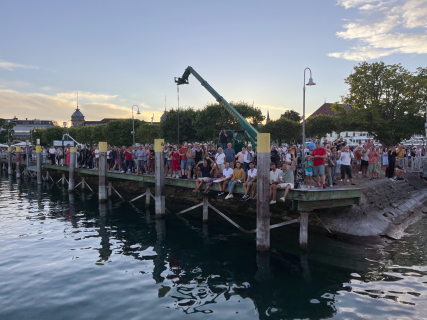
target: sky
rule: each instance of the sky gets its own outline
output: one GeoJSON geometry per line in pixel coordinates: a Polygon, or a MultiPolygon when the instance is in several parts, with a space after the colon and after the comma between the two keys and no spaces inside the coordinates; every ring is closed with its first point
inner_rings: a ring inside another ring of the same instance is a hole
{"type": "MultiPolygon", "coordinates": [[[[177,88],[173,78],[181,76],[187,66],[191,66],[220,94],[228,101],[245,101],[260,108],[265,116],[268,109],[271,119],[276,119],[286,110],[292,109],[302,113],[304,69],[309,66],[316,86],[306,88],[306,114],[312,113],[325,102],[337,102],[347,93],[348,88],[344,80],[359,62],[383,61],[387,64],[400,64],[412,71],[427,64],[427,0],[395,0],[249,1],[131,1],[79,1],[16,1],[0,0],[0,118],[52,119],[60,123],[69,120],[76,107],[76,92],[79,92],[79,107],[87,120],[131,117],[132,105],[137,105],[142,113],[135,118],[150,121],[154,113],[154,121],[158,121],[166,105],[167,109],[177,108],[177,88]]],[[[181,107],[202,108],[215,99],[190,75],[190,84],[180,86],[179,101],[181,107]]],[[[306,70],[306,83],[311,74],[306,70]]]]}

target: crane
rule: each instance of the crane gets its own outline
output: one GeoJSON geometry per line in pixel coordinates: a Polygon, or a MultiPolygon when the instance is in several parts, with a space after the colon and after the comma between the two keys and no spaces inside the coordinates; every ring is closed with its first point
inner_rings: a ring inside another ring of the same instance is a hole
{"type": "Polygon", "coordinates": [[[239,123],[243,130],[239,131],[227,130],[227,134],[232,132],[233,141],[230,141],[235,149],[241,149],[241,145],[245,146],[244,132],[251,142],[254,148],[256,147],[256,142],[258,131],[239,113],[235,109],[232,105],[231,105],[209,85],[191,66],[188,66],[183,73],[182,77],[175,77],[175,83],[178,85],[189,84],[188,79],[191,73],[211,95],[213,95],[217,102],[223,106],[235,121],[239,123]]]}

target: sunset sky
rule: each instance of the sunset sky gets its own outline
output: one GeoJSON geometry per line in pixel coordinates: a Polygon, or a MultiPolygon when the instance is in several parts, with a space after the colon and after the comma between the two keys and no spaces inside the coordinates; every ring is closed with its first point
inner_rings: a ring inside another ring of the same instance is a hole
{"type": "MultiPolygon", "coordinates": [[[[87,120],[131,117],[131,105],[139,105],[142,115],[137,117],[149,121],[153,113],[157,122],[164,109],[166,95],[168,109],[177,106],[177,95],[174,77],[181,76],[185,68],[190,65],[228,101],[245,101],[260,107],[264,115],[269,109],[272,120],[289,108],[302,113],[303,70],[306,66],[311,68],[316,86],[307,88],[306,106],[308,115],[325,102],[338,102],[348,89],[343,80],[360,61],[383,61],[388,64],[400,63],[411,71],[421,66],[426,67],[427,57],[427,0],[375,1],[371,0],[273,1],[130,1],[16,1],[0,0],[0,117],[52,119],[61,123],[69,119],[76,106],[76,92],[79,91],[79,105],[87,120]]],[[[180,107],[201,108],[215,99],[191,76],[189,85],[180,87],[180,107]]]]}

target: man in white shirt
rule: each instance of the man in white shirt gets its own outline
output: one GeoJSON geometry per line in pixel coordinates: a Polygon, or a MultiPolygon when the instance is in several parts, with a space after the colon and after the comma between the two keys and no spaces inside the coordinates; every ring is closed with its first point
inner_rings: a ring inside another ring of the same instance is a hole
{"type": "Polygon", "coordinates": [[[254,155],[254,151],[252,151],[252,146],[253,145],[249,144],[245,154],[244,157],[244,161],[243,168],[245,172],[247,172],[249,168],[249,163],[253,161],[254,155]]]}
{"type": "Polygon", "coordinates": [[[94,150],[95,156],[95,166],[94,170],[98,170],[99,166],[99,148],[97,147],[95,147],[95,152],[94,150]]]}
{"type": "Polygon", "coordinates": [[[233,175],[233,170],[230,166],[228,162],[225,162],[225,167],[223,171],[223,176],[218,184],[220,191],[218,194],[219,197],[225,193],[225,189],[229,181],[232,179],[233,175]]]}
{"type": "Polygon", "coordinates": [[[215,161],[218,166],[218,168],[222,171],[223,171],[225,167],[224,162],[225,164],[225,152],[224,154],[222,147],[218,148],[218,152],[215,156],[215,161]]]}
{"type": "Polygon", "coordinates": [[[241,199],[241,201],[246,201],[250,199],[250,197],[248,194],[251,187],[256,181],[257,179],[257,169],[254,168],[254,164],[255,163],[251,162],[249,164],[249,169],[247,173],[247,177],[246,181],[243,185],[245,192],[244,196],[241,199]]]}

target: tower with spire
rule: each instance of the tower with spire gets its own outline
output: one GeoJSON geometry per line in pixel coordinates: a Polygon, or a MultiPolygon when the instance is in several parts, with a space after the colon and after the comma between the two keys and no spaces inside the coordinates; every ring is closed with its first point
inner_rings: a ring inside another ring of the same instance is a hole
{"type": "Polygon", "coordinates": [[[80,110],[78,104],[78,92],[77,94],[77,107],[71,117],[71,125],[72,127],[76,127],[78,128],[84,126],[85,121],[85,117],[84,116],[80,110]]]}
{"type": "Polygon", "coordinates": [[[267,110],[267,112],[266,123],[270,122],[269,110],[267,110]]]}

